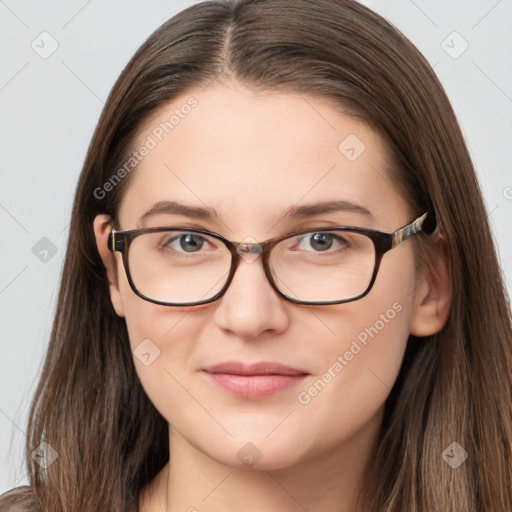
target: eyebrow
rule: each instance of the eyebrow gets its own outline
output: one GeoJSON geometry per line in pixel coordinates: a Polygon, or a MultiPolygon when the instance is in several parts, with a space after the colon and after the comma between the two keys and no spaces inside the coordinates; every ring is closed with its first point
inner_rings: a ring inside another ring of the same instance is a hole
{"type": "MultiPolygon", "coordinates": [[[[340,211],[356,213],[372,219],[373,217],[372,213],[364,207],[355,203],[343,200],[335,200],[299,206],[294,206],[290,208],[283,214],[282,219],[287,220],[298,218],[304,218],[327,213],[340,212],[340,211]]],[[[139,218],[139,223],[143,223],[148,218],[154,215],[161,214],[178,214],[189,217],[199,219],[210,219],[215,218],[220,220],[220,217],[214,208],[207,207],[191,206],[174,201],[165,200],[156,203],[139,218]]]]}
{"type": "Polygon", "coordinates": [[[330,201],[306,205],[293,207],[289,209],[284,213],[283,218],[284,220],[298,218],[303,218],[326,213],[339,212],[341,211],[346,212],[350,212],[359,214],[369,218],[373,218],[372,213],[366,208],[358,204],[343,200],[333,200],[335,201],[330,201]]]}

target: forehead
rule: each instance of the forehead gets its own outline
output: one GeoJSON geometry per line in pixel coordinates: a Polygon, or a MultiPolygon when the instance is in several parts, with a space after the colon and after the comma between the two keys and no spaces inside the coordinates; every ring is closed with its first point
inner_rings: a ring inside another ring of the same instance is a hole
{"type": "Polygon", "coordinates": [[[133,176],[122,201],[118,218],[133,228],[135,220],[156,202],[164,200],[181,201],[188,204],[213,208],[223,220],[235,227],[238,222],[255,226],[260,222],[271,224],[273,218],[283,210],[300,203],[340,199],[361,204],[379,217],[398,204],[397,191],[386,172],[387,154],[380,137],[365,124],[334,109],[326,100],[304,95],[271,91],[255,93],[238,85],[210,87],[204,90],[192,90],[160,108],[140,129],[135,149],[139,151],[138,162],[133,171],[133,176]]]}

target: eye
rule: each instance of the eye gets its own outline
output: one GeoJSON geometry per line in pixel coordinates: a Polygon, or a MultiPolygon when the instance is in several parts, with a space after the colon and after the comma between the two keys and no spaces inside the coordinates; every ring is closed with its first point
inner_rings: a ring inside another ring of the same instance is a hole
{"type": "Polygon", "coordinates": [[[172,236],[172,237],[164,239],[161,244],[161,248],[169,248],[178,252],[183,252],[191,253],[200,251],[203,247],[206,240],[203,236],[192,233],[181,233],[181,234],[172,236]]]}
{"type": "Polygon", "coordinates": [[[319,232],[313,232],[300,238],[297,245],[298,250],[312,251],[317,252],[326,252],[334,246],[338,246],[342,248],[348,247],[349,243],[346,239],[333,233],[319,232]]]}

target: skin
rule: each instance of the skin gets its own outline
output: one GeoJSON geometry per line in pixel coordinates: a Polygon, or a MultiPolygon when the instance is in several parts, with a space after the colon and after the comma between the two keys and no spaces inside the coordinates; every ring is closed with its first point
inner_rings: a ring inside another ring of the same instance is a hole
{"type": "MultiPolygon", "coordinates": [[[[208,510],[214,512],[239,510],[252,511],[352,511],[375,451],[385,401],[398,374],[409,334],[424,336],[440,331],[447,318],[451,295],[446,261],[440,249],[433,264],[437,273],[427,276],[416,269],[411,239],[385,255],[375,284],[368,296],[350,303],[326,306],[305,306],[291,303],[278,296],[266,280],[260,260],[241,262],[229,289],[221,299],[209,304],[191,307],[169,307],[148,303],[134,294],[128,283],[120,255],[108,252],[109,217],[101,214],[93,221],[97,247],[107,271],[113,308],[126,319],[132,350],[148,337],[160,350],[160,355],[147,367],[134,357],[139,378],[150,399],[169,424],[170,462],[140,495],[140,508],[143,512],[208,510]],[[211,384],[200,368],[227,360],[248,362],[275,361],[310,373],[297,387],[258,399],[238,398],[211,384]],[[298,394],[311,387],[366,328],[373,325],[397,302],[401,309],[307,404],[299,403],[298,394]],[[250,441],[262,455],[255,465],[248,467],[236,454],[250,441]],[[113,262],[115,257],[118,271],[116,280],[113,262]]],[[[342,225],[366,227],[391,232],[413,220],[420,212],[412,212],[386,173],[387,153],[381,139],[368,126],[341,113],[320,98],[270,91],[256,94],[233,82],[189,92],[160,109],[140,130],[140,142],[193,95],[199,104],[138,164],[119,208],[118,229],[137,229],[139,217],[159,200],[177,200],[189,205],[215,208],[220,218],[194,219],[174,214],[160,214],[149,219],[146,226],[188,225],[216,232],[236,242],[249,236],[260,241],[303,229],[342,225]],[[334,212],[292,221],[282,219],[283,212],[291,206],[315,203],[340,198],[363,206],[372,212],[372,219],[355,212],[334,212]],[[348,134],[355,134],[367,147],[355,161],[349,161],[337,148],[348,134]]]]}

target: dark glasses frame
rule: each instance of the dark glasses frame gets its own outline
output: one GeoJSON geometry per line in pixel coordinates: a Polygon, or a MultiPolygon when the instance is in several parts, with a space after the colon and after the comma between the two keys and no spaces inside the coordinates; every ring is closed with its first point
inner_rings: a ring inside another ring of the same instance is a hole
{"type": "Polygon", "coordinates": [[[428,210],[409,223],[391,233],[371,229],[351,227],[333,227],[303,230],[267,240],[260,243],[233,242],[216,233],[196,228],[175,226],[171,227],[153,227],[119,231],[113,228],[108,238],[108,247],[111,252],[120,252],[130,287],[137,296],[152,303],[167,306],[190,306],[206,304],[218,300],[226,292],[230,285],[243,254],[261,254],[265,274],[269,282],[278,295],[291,303],[306,305],[330,305],[346,303],[360,299],[369,293],[373,286],[384,254],[407,240],[414,235],[422,231],[429,235],[435,231],[437,223],[433,210],[428,210]],[[375,249],[375,261],[372,276],[366,289],[359,295],[344,299],[333,301],[310,301],[298,300],[288,296],[279,289],[272,276],[269,264],[270,252],[274,246],[286,239],[313,232],[318,233],[334,231],[356,233],[366,236],[373,242],[375,249]],[[136,237],[146,233],[163,232],[169,231],[185,231],[189,233],[200,234],[215,238],[224,244],[231,253],[231,267],[226,282],[219,292],[210,298],[200,301],[181,303],[160,301],[146,296],[137,289],[132,279],[128,261],[128,254],[131,243],[136,237]]]}

